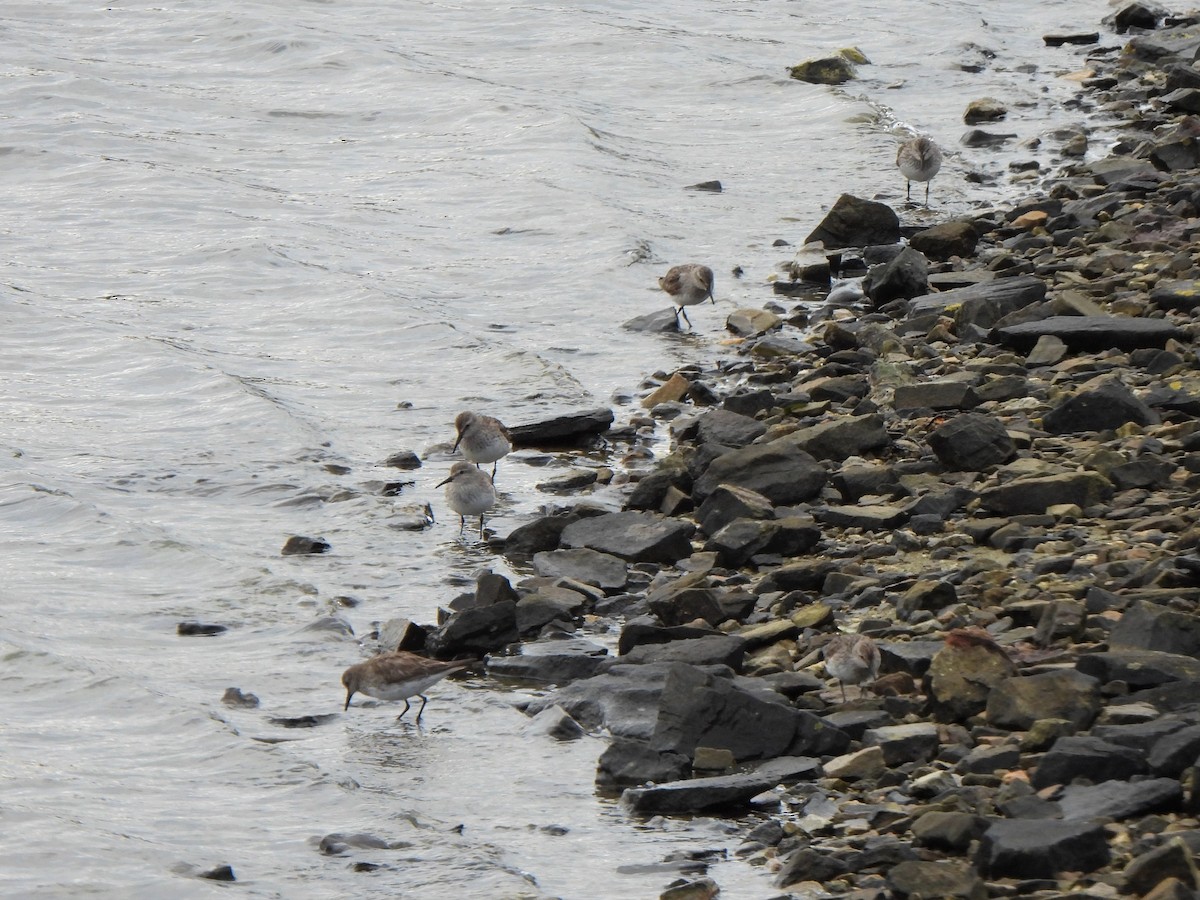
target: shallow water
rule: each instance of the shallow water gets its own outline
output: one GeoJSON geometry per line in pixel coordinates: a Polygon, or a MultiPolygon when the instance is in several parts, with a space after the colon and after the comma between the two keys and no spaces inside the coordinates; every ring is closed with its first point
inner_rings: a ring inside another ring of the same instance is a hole
{"type": "MultiPolygon", "coordinates": [[[[1043,49],[1042,33],[1093,29],[1106,8],[1090,1],[1058,4],[1032,29],[1023,3],[950,3],[912,4],[763,2],[538,4],[204,2],[163,4],[7,3],[1,11],[0,109],[6,119],[0,162],[6,200],[0,305],[4,435],[0,461],[0,567],[6,768],[0,781],[0,821],[21,849],[0,872],[0,891],[15,896],[212,896],[222,887],[189,875],[227,862],[250,897],[656,896],[674,876],[656,866],[671,853],[733,846],[721,821],[635,822],[590,788],[600,737],[564,744],[524,735],[519,689],[471,678],[434,687],[422,730],[394,723],[395,709],[369,706],[341,714],[340,672],[364,652],[332,615],[361,635],[396,615],[426,622],[482,568],[522,575],[458,529],[434,485],[446,474],[454,413],[474,407],[513,423],[609,403],[653,372],[725,354],[723,319],[735,306],[768,302],[768,280],[842,192],[902,201],[893,148],[909,127],[931,132],[952,152],[933,188],[934,209],[904,215],[929,220],[1021,193],[1005,168],[1013,158],[1054,162],[1055,141],[996,152],[961,149],[961,111],[972,98],[997,95],[1014,109],[1000,130],[1027,140],[1081,119],[1067,73],[1083,66],[1080,49],[1043,49]],[[718,272],[717,305],[693,308],[694,333],[674,337],[626,333],[617,323],[667,305],[655,281],[671,263],[705,260],[718,272]],[[853,44],[873,61],[852,84],[836,90],[789,80],[787,65],[853,44]],[[330,833],[369,833],[400,846],[324,856],[315,842],[330,833]],[[391,528],[396,503],[431,501],[440,521],[422,534],[391,528]],[[309,559],[278,554],[291,533],[325,537],[333,552],[309,559]],[[232,684],[261,697],[260,710],[229,710],[219,699],[232,684]],[[380,466],[389,454],[407,447],[426,461],[412,474],[380,466]],[[229,625],[218,638],[178,637],[184,620],[229,625]],[[271,718],[331,715],[313,729],[284,729],[271,718]],[[398,500],[381,496],[383,483],[411,479],[398,500]],[[683,190],[717,178],[722,194],[683,190]]],[[[522,452],[502,462],[493,534],[503,535],[555,499],[534,486],[575,461],[522,452]]],[[[769,878],[733,861],[712,868],[728,897],[772,896],[769,878]]]]}

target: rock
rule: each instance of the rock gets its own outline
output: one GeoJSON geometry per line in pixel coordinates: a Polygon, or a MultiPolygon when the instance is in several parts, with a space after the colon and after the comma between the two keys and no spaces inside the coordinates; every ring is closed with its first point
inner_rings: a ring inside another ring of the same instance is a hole
{"type": "Polygon", "coordinates": [[[827,479],[826,471],[810,454],[800,447],[795,434],[766,443],[753,445],[722,454],[712,461],[693,487],[693,498],[702,503],[719,485],[732,485],[747,488],[760,494],[773,504],[794,504],[810,499],[820,491],[827,479]]]}
{"type": "Polygon", "coordinates": [[[899,220],[895,212],[885,204],[859,198],[843,193],[816,229],[806,238],[805,244],[820,240],[828,250],[882,244],[893,244],[900,240],[899,220]]]}
{"type": "Polygon", "coordinates": [[[1193,656],[1116,646],[1110,652],[1090,653],[1080,656],[1076,666],[1079,671],[1102,682],[1122,681],[1135,690],[1178,681],[1200,682],[1200,661],[1193,656]]]}
{"type": "Polygon", "coordinates": [[[1128,895],[1144,896],[1165,880],[1171,878],[1193,891],[1200,886],[1200,875],[1195,864],[1192,851],[1184,840],[1175,838],[1137,857],[1126,866],[1123,873],[1122,891],[1128,895]]]}
{"type": "Polygon", "coordinates": [[[244,708],[257,708],[261,704],[259,699],[254,693],[243,693],[238,687],[231,687],[226,689],[222,697],[222,703],[228,706],[244,708]]]}
{"type": "Polygon", "coordinates": [[[403,470],[413,470],[421,468],[422,464],[418,455],[413,450],[402,450],[392,454],[383,461],[382,465],[386,467],[391,467],[403,470]]]}
{"type": "Polygon", "coordinates": [[[964,124],[975,125],[1002,120],[1007,116],[1008,108],[995,98],[986,97],[972,101],[968,105],[963,117],[964,124]]]}
{"type": "Polygon", "coordinates": [[[878,779],[887,769],[883,749],[878,746],[872,746],[828,760],[823,767],[825,777],[851,781],[866,779],[878,779]]]}
{"type": "Polygon", "coordinates": [[[813,510],[814,517],[820,522],[842,528],[858,528],[869,531],[892,530],[907,520],[908,516],[903,507],[883,505],[876,506],[833,506],[819,507],[813,510]]]}
{"type": "Polygon", "coordinates": [[[569,525],[582,517],[576,510],[568,513],[540,517],[513,530],[504,541],[504,554],[515,559],[526,559],[541,551],[551,551],[558,548],[563,530],[569,525]]]}
{"type": "Polygon", "coordinates": [[[633,648],[618,660],[619,664],[668,663],[676,662],[696,666],[724,665],[736,672],[741,672],[745,651],[745,643],[737,637],[723,635],[714,635],[682,640],[677,640],[666,643],[644,644],[633,648]]]}
{"type": "Polygon", "coordinates": [[[937,411],[970,409],[978,405],[980,401],[969,383],[952,379],[926,381],[918,384],[897,386],[894,393],[893,406],[897,411],[905,411],[928,409],[937,411]]]}
{"type": "Polygon", "coordinates": [[[895,609],[900,618],[908,619],[918,610],[938,611],[958,601],[957,589],[948,581],[923,578],[919,580],[906,590],[896,602],[895,609]]]}
{"type": "Polygon", "coordinates": [[[847,872],[849,867],[846,862],[826,852],[809,847],[804,847],[794,852],[785,859],[775,882],[782,888],[801,882],[811,882],[823,885],[835,880],[847,872]]]}
{"type": "Polygon", "coordinates": [[[659,900],[712,900],[719,895],[720,891],[719,885],[712,879],[707,877],[701,878],[673,885],[659,895],[659,900]]]}
{"type": "Polygon", "coordinates": [[[210,880],[225,882],[234,882],[237,880],[233,869],[229,864],[224,864],[207,871],[199,873],[197,877],[210,880]]]}
{"type": "Polygon", "coordinates": [[[623,589],[628,581],[627,565],[624,560],[612,555],[585,548],[545,551],[534,554],[532,562],[536,574],[551,577],[564,577],[595,585],[607,591],[623,589]]]}
{"type": "Polygon", "coordinates": [[[518,679],[561,685],[577,680],[589,678],[605,667],[608,661],[607,651],[601,646],[585,640],[558,640],[539,642],[525,642],[520,645],[520,652],[515,655],[488,656],[486,661],[488,674],[494,677],[518,679]]]}
{"type": "Polygon", "coordinates": [[[1162,812],[1171,812],[1179,809],[1183,798],[1182,786],[1176,778],[1154,778],[1136,782],[1108,781],[1093,785],[1066,785],[1057,801],[1063,818],[1067,820],[1122,820],[1162,812]]]}
{"type": "Polygon", "coordinates": [[[327,552],[331,549],[331,545],[323,539],[300,536],[289,536],[281,550],[281,556],[294,555],[319,554],[327,552]]]}
{"type": "Polygon", "coordinates": [[[1163,736],[1154,743],[1148,758],[1148,765],[1154,774],[1162,776],[1178,777],[1188,768],[1195,765],[1200,756],[1200,725],[1192,725],[1163,736]]]}
{"type": "Polygon", "coordinates": [[[993,686],[1012,676],[1015,671],[1014,663],[993,643],[986,642],[974,643],[957,641],[948,643],[934,655],[927,674],[935,717],[940,721],[960,721],[983,710],[986,706],[993,686]]]}
{"type": "Polygon", "coordinates": [[[1009,878],[1053,878],[1062,871],[1090,872],[1107,864],[1110,858],[1106,835],[1101,824],[1040,819],[994,820],[982,837],[978,861],[986,876],[1009,878]]]}
{"type": "Polygon", "coordinates": [[[923,254],[928,260],[945,261],[955,257],[969,257],[974,253],[979,234],[970,222],[949,222],[933,226],[913,234],[909,239],[909,246],[923,254]]]}
{"type": "Polygon", "coordinates": [[[614,420],[614,414],[610,408],[600,408],[581,412],[565,414],[537,422],[508,427],[513,447],[552,448],[581,445],[597,435],[608,431],[614,420]]]}
{"type": "Polygon", "coordinates": [[[664,783],[678,781],[686,777],[691,767],[689,756],[668,751],[660,751],[652,748],[644,741],[618,738],[611,741],[599,758],[597,765],[596,786],[605,789],[621,789],[649,783],[664,783]]]}
{"type": "Polygon", "coordinates": [[[631,562],[650,562],[673,563],[692,554],[690,539],[695,530],[695,526],[683,520],[667,518],[653,513],[636,511],[622,511],[579,520],[567,526],[562,532],[561,543],[569,548],[585,548],[612,555],[631,562]]]}
{"type": "Polygon", "coordinates": [[[865,747],[877,746],[881,748],[886,764],[892,767],[911,762],[927,762],[937,754],[939,743],[937,726],[931,723],[916,723],[868,729],[863,735],[862,742],[865,747]]]}
{"type": "Polygon", "coordinates": [[[1147,763],[1144,757],[1135,750],[1110,743],[1091,736],[1071,736],[1058,739],[1042,758],[1033,774],[1031,782],[1035,788],[1042,788],[1057,784],[1067,784],[1077,777],[1085,777],[1094,783],[1109,780],[1126,781],[1147,771],[1147,763]]]}
{"type": "Polygon", "coordinates": [[[1095,472],[1071,472],[1062,474],[1022,478],[984,489],[979,496],[980,507],[1003,516],[1013,516],[1027,514],[1043,514],[1049,507],[1061,505],[1074,505],[1083,509],[1107,500],[1113,495],[1110,481],[1095,472]]]}
{"type": "Polygon", "coordinates": [[[890,440],[882,416],[875,414],[866,415],[832,416],[815,425],[801,429],[774,442],[788,441],[819,460],[844,460],[852,456],[864,455],[889,446],[890,440]]]}
{"type": "Polygon", "coordinates": [[[1016,445],[1001,422],[989,415],[973,413],[956,416],[929,433],[927,440],[938,459],[950,469],[978,472],[990,467],[1006,463],[1016,455],[1016,445]]]}
{"type": "Polygon", "coordinates": [[[213,636],[221,634],[228,630],[228,627],[224,625],[203,623],[202,622],[182,622],[177,625],[177,634],[180,636],[213,636]]]}
{"type": "Polygon", "coordinates": [[[1053,434],[1092,432],[1118,428],[1128,422],[1140,425],[1156,425],[1162,422],[1158,414],[1135,397],[1129,389],[1116,379],[1107,379],[1092,390],[1083,390],[1068,398],[1049,412],[1043,418],[1043,424],[1046,430],[1053,434]]]}
{"type": "Polygon", "coordinates": [[[1190,613],[1175,610],[1143,600],[1135,600],[1113,628],[1109,636],[1110,645],[1114,648],[1135,648],[1200,658],[1200,619],[1190,613]]]}
{"type": "Polygon", "coordinates": [[[855,69],[851,62],[841,55],[807,60],[789,68],[789,73],[792,78],[814,84],[835,85],[844,83],[855,78],[855,69]]]}
{"type": "Polygon", "coordinates": [[[905,860],[887,871],[887,883],[899,898],[942,898],[946,900],[986,900],[988,893],[987,887],[976,871],[966,863],[950,860],[927,861],[921,860],[905,860]]]}
{"type": "Polygon", "coordinates": [[[764,334],[782,327],[783,319],[768,310],[748,308],[743,308],[735,311],[728,316],[726,322],[726,329],[736,335],[742,337],[752,337],[764,334]]]}
{"type": "Polygon", "coordinates": [[[715,444],[721,447],[732,449],[739,448],[752,443],[765,433],[767,427],[753,418],[721,408],[706,411],[694,420],[691,426],[676,430],[677,437],[682,440],[695,440],[702,444],[715,444]]]}
{"type": "Polygon", "coordinates": [[[988,721],[994,726],[1026,731],[1036,721],[1044,719],[1061,719],[1069,721],[1079,730],[1090,726],[1101,706],[1100,685],[1095,679],[1074,670],[1059,670],[1034,675],[1005,678],[994,683],[987,702],[988,721]]]}
{"type": "Polygon", "coordinates": [[[744,807],[757,795],[778,785],[814,778],[820,771],[819,759],[805,757],[789,757],[770,760],[749,773],[697,778],[640,788],[628,788],[622,795],[622,803],[634,813],[644,815],[664,814],[671,815],[692,814],[707,811],[744,807]]]}
{"type": "Polygon", "coordinates": [[[664,627],[656,624],[650,624],[651,618],[646,616],[646,620],[635,620],[629,623],[622,629],[618,644],[618,655],[624,655],[630,652],[633,648],[647,644],[662,644],[674,641],[717,635],[722,633],[709,626],[698,627],[690,624],[664,627]]]}
{"type": "Polygon", "coordinates": [[[908,322],[927,321],[932,325],[936,318],[948,314],[953,316],[958,329],[968,325],[989,328],[1006,316],[1045,299],[1046,287],[1042,280],[1033,276],[1022,275],[994,279],[913,299],[906,318],[908,322]]]}
{"type": "Polygon", "coordinates": [[[897,299],[909,299],[927,294],[929,290],[929,263],[923,254],[909,246],[889,261],[871,269],[863,282],[863,289],[877,308],[897,299]]]}
{"type": "Polygon", "coordinates": [[[969,847],[971,842],[980,838],[988,826],[987,820],[981,816],[964,812],[933,810],[922,814],[913,822],[912,832],[918,844],[950,853],[964,853],[969,847]]]}
{"type": "Polygon", "coordinates": [[[453,614],[438,628],[427,636],[427,649],[434,657],[445,658],[469,655],[478,656],[498,650],[519,639],[517,624],[516,603],[506,600],[482,607],[469,608],[453,614]]]}
{"type": "Polygon", "coordinates": [[[621,327],[629,331],[653,333],[676,332],[680,331],[679,317],[675,307],[669,307],[635,317],[624,322],[621,327]]]}
{"type": "Polygon", "coordinates": [[[559,741],[576,740],[583,736],[584,732],[581,726],[564,711],[560,707],[554,706],[541,710],[526,726],[524,730],[527,735],[538,736],[547,736],[559,741]]]}
{"type": "Polygon", "coordinates": [[[1114,348],[1130,350],[1146,347],[1162,348],[1168,341],[1182,338],[1179,329],[1168,321],[1120,316],[1052,316],[1041,320],[995,327],[988,335],[989,340],[1025,352],[1030,351],[1042,336],[1049,335],[1059,338],[1073,351],[1097,352],[1114,348]]]}
{"type": "Polygon", "coordinates": [[[722,484],[716,486],[696,511],[696,520],[704,534],[716,534],[729,523],[740,518],[753,518],[759,520],[776,517],[774,505],[760,493],[737,485],[722,484]]]}
{"type": "Polygon", "coordinates": [[[637,482],[625,503],[625,509],[649,511],[661,510],[664,499],[672,487],[689,493],[692,485],[692,479],[682,461],[675,455],[660,462],[656,468],[637,482]]]}

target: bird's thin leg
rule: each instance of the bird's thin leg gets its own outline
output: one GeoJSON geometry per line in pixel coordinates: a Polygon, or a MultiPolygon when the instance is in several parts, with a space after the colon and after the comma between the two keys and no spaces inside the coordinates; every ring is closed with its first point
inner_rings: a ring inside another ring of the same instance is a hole
{"type": "Polygon", "coordinates": [[[687,315],[685,310],[682,306],[677,309],[687,323],[689,327],[693,327],[691,322],[687,315]]]}
{"type": "Polygon", "coordinates": [[[493,470],[491,476],[494,485],[495,478],[497,471],[498,461],[493,463],[493,470]]]}
{"type": "Polygon", "coordinates": [[[906,180],[906,201],[911,201],[911,180],[906,180]]]}
{"type": "Polygon", "coordinates": [[[418,696],[422,699],[422,703],[418,713],[415,721],[419,723],[424,709],[427,702],[427,696],[418,694],[418,696]]]}
{"type": "Polygon", "coordinates": [[[847,697],[845,689],[845,682],[840,680],[839,681],[843,698],[843,703],[847,702],[847,697]]]}
{"type": "Polygon", "coordinates": [[[926,182],[926,189],[925,206],[928,207],[929,203],[930,182],[926,182]]]}
{"type": "Polygon", "coordinates": [[[397,716],[397,721],[400,721],[409,710],[410,706],[409,702],[406,697],[405,702],[405,707],[403,711],[397,716]]]}
{"type": "Polygon", "coordinates": [[[479,538],[482,540],[484,537],[484,516],[482,515],[480,516],[479,531],[479,538]]]}
{"type": "Polygon", "coordinates": [[[465,516],[460,515],[460,534],[462,534],[465,528],[465,516]]]}

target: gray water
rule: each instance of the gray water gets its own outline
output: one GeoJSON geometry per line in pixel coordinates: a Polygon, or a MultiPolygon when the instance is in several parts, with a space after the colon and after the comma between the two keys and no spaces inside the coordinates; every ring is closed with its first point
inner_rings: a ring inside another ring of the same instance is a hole
{"type": "MultiPolygon", "coordinates": [[[[1020,193],[1005,168],[1012,158],[1054,162],[1054,141],[997,152],[959,149],[965,103],[992,94],[1014,109],[999,129],[1026,141],[1082,118],[1070,107],[1081,50],[1043,48],[1042,33],[1095,29],[1104,5],[1076,0],[1044,5],[1031,21],[1028,3],[789,2],[785,0],[634,3],[200,2],[95,4],[11,1],[0,7],[0,170],[4,191],[0,350],[0,648],[3,654],[0,817],[8,847],[0,883],[4,896],[209,897],[231,888],[192,876],[221,864],[233,865],[241,897],[655,897],[674,876],[654,867],[673,852],[736,847],[722,821],[636,821],[591,789],[601,735],[563,744],[523,734],[522,690],[478,679],[438,684],[420,730],[396,723],[388,706],[341,709],[340,671],[362,658],[372,623],[400,616],[426,623],[483,568],[522,577],[477,540],[461,536],[435,485],[449,468],[454,413],[472,407],[513,423],[614,402],[655,372],[728,354],[721,323],[732,309],[770,300],[769,280],[843,191],[900,203],[904,184],[892,166],[897,138],[920,128],[953,151],[933,189],[934,211],[906,210],[913,221],[961,213],[1020,193]],[[671,263],[705,261],[718,273],[718,305],[693,308],[694,333],[678,337],[626,333],[618,323],[667,305],[655,281],[671,263]],[[786,66],[852,44],[872,59],[857,81],[837,90],[789,80],[786,66]],[[396,845],[327,857],[316,841],[331,832],[372,834],[396,845]],[[439,524],[420,534],[392,528],[396,503],[432,502],[439,524]],[[289,534],[324,537],[333,551],[317,558],[279,555],[289,534]],[[230,685],[259,695],[261,709],[231,710],[219,701],[230,685]],[[407,474],[380,465],[397,449],[417,450],[425,466],[407,474]],[[218,638],[178,637],[184,620],[228,625],[218,638]],[[330,716],[312,729],[283,729],[272,717],[330,716]],[[402,477],[415,481],[395,500],[379,489],[402,477]],[[716,178],[722,194],[683,190],[716,178]],[[320,625],[336,614],[355,634],[320,625]]],[[[489,527],[501,537],[553,500],[534,485],[580,460],[518,452],[500,465],[501,504],[489,527]]],[[[729,861],[711,870],[729,898],[774,895],[768,874],[729,861]]]]}

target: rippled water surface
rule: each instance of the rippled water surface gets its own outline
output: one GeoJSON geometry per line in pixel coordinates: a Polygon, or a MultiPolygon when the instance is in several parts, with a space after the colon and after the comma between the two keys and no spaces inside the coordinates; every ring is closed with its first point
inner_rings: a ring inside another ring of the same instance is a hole
{"type": "MultiPolygon", "coordinates": [[[[340,671],[360,658],[372,623],[401,616],[425,623],[483,567],[521,577],[480,542],[462,538],[435,485],[449,468],[454,413],[476,407],[513,423],[614,402],[652,373],[724,354],[724,315],[771,299],[767,281],[843,191],[900,203],[904,184],[892,165],[898,135],[927,130],[953,151],[934,188],[932,219],[1017,194],[1006,169],[1012,158],[1054,163],[1055,140],[995,153],[959,147],[965,103],[992,94],[1013,107],[1001,130],[1026,141],[1082,119],[1068,73],[1083,67],[1082,50],[1043,48],[1042,33],[1096,29],[1104,5],[1076,0],[1044,6],[1031,24],[1026,2],[843,3],[772,0],[636,3],[205,2],[88,4],[63,0],[0,7],[0,170],[5,200],[0,277],[0,646],[4,729],[0,819],[13,852],[0,872],[0,891],[10,896],[214,897],[224,887],[193,875],[229,863],[245,897],[655,897],[675,876],[659,863],[672,854],[735,846],[720,820],[636,822],[591,789],[600,736],[564,744],[524,734],[519,690],[477,678],[437,686],[420,730],[396,725],[389,707],[341,709],[340,671]],[[694,308],[695,333],[674,337],[623,332],[618,323],[667,305],[655,279],[671,264],[696,259],[718,272],[717,305],[694,308]],[[872,59],[857,81],[836,90],[789,80],[787,66],[852,44],[872,59]],[[396,504],[431,501],[440,522],[421,534],[392,528],[396,504]],[[279,555],[289,534],[323,536],[334,549],[319,558],[279,555]],[[321,837],[366,834],[389,844],[324,855],[321,837]],[[419,452],[425,466],[404,475],[380,464],[400,448],[419,452]],[[260,709],[229,709],[220,700],[230,685],[260,696],[260,709]],[[185,621],[228,625],[220,637],[179,637],[185,621]],[[272,719],[323,716],[314,728],[284,728],[272,719]],[[398,499],[381,495],[384,482],[412,479],[398,499]],[[721,194],[683,189],[719,179],[721,194]]],[[[501,464],[502,503],[489,527],[502,536],[553,500],[534,486],[575,460],[519,452],[501,464]]],[[[712,868],[727,897],[771,897],[769,876],[732,861],[712,868]]]]}

